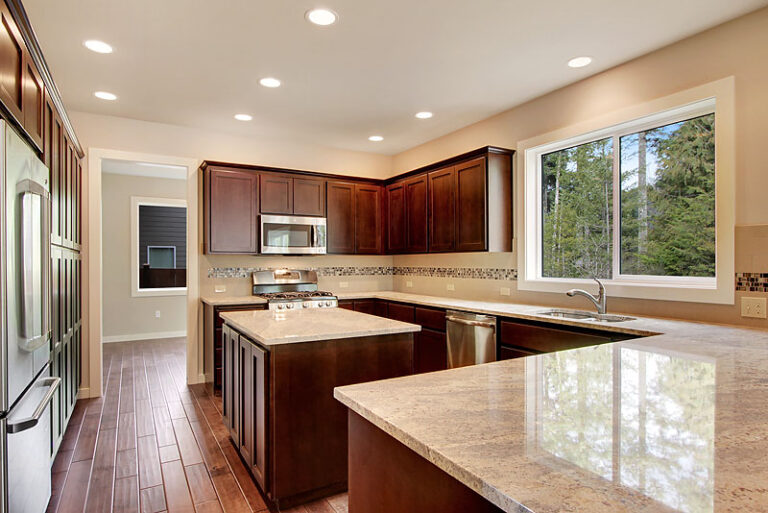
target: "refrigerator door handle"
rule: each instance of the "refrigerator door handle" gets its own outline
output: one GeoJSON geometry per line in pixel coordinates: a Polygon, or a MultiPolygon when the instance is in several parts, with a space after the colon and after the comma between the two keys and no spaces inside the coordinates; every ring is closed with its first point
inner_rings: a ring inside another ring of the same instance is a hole
{"type": "Polygon", "coordinates": [[[17,184],[17,193],[21,195],[20,236],[21,315],[21,339],[18,344],[25,351],[34,351],[49,342],[51,334],[50,259],[50,196],[45,188],[33,180],[27,179],[17,184]]]}
{"type": "Polygon", "coordinates": [[[8,433],[18,433],[35,427],[38,423],[52,397],[60,386],[61,378],[57,377],[46,377],[37,381],[30,389],[41,387],[48,387],[48,390],[41,400],[31,416],[12,423],[8,422],[6,427],[8,433]]]}

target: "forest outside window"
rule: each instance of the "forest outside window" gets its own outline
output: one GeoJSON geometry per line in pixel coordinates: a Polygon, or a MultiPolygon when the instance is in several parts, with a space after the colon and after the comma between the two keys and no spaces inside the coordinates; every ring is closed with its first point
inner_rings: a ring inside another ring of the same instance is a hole
{"type": "Polygon", "coordinates": [[[571,282],[596,277],[618,286],[654,286],[717,289],[717,275],[716,144],[715,99],[697,102],[575,137],[526,150],[526,245],[536,244],[525,248],[525,280],[544,282],[571,282]]]}

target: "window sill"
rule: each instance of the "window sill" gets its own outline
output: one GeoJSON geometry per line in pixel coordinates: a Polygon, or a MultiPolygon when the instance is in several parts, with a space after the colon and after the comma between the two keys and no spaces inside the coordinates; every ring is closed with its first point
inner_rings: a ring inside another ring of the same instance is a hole
{"type": "Polygon", "coordinates": [[[140,289],[132,291],[132,297],[152,297],[175,296],[187,296],[187,287],[170,287],[168,288],[140,289]]]}

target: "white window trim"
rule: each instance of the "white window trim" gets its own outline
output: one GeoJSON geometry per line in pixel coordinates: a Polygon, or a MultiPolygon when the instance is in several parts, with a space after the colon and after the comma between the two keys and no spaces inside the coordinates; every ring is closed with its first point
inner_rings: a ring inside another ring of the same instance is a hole
{"type": "Polygon", "coordinates": [[[182,207],[187,208],[187,201],[182,199],[155,198],[131,196],[131,224],[130,228],[131,234],[131,293],[132,297],[151,297],[174,296],[186,296],[188,287],[150,288],[139,288],[139,270],[138,266],[139,258],[139,207],[143,205],[174,207],[182,207]]]}
{"type": "MultiPolygon", "coordinates": [[[[711,112],[714,104],[715,119],[716,217],[716,278],[631,276],[625,275],[604,281],[608,294],[617,297],[725,304],[734,304],[735,291],[733,283],[734,276],[735,180],[735,127],[734,78],[724,79],[662,98],[644,103],[518,143],[518,165],[524,171],[520,177],[522,196],[518,202],[522,248],[518,252],[519,290],[563,293],[572,288],[593,282],[581,279],[545,278],[541,276],[541,231],[541,190],[540,155],[609,136],[626,134],[711,112]]],[[[618,199],[620,184],[614,179],[614,198],[618,199]]],[[[614,216],[618,223],[619,201],[614,201],[614,216]]],[[[620,235],[614,228],[614,245],[620,235]]],[[[614,166],[618,166],[621,160],[614,157],[614,166]]],[[[614,251],[614,259],[618,258],[618,251],[614,251]]]]}

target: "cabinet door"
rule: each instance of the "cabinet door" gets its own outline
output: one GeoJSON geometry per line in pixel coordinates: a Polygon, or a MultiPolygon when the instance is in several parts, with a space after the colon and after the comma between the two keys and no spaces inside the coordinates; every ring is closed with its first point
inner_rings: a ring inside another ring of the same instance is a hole
{"type": "Polygon", "coordinates": [[[293,213],[296,215],[313,216],[317,216],[321,217],[326,215],[326,185],[325,180],[310,178],[296,178],[293,178],[293,213]]]}
{"type": "Polygon", "coordinates": [[[208,220],[206,224],[207,236],[206,253],[232,253],[253,254],[258,252],[258,175],[252,172],[219,168],[208,168],[206,175],[208,182],[206,189],[208,196],[205,204],[208,220]]]}
{"type": "Polygon", "coordinates": [[[0,99],[7,109],[21,124],[24,120],[22,111],[23,105],[23,77],[25,49],[21,35],[6,6],[3,2],[0,6],[0,78],[0,99]]]}
{"type": "Polygon", "coordinates": [[[422,328],[420,332],[414,333],[414,369],[415,373],[429,372],[443,370],[447,369],[447,340],[446,333],[426,328],[422,328]]]}
{"type": "Polygon", "coordinates": [[[455,169],[450,167],[428,173],[429,189],[429,252],[446,252],[455,250],[455,234],[456,230],[455,211],[455,169]]]}
{"type": "Polygon", "coordinates": [[[612,341],[610,334],[587,333],[575,330],[559,329],[538,325],[506,321],[501,321],[500,344],[511,346],[534,352],[551,352],[595,345],[612,341]]]}
{"type": "Polygon", "coordinates": [[[390,302],[387,306],[387,318],[403,322],[414,323],[415,314],[415,310],[413,306],[399,303],[394,303],[390,302]]]}
{"type": "Polygon", "coordinates": [[[357,254],[382,254],[381,200],[382,188],[376,185],[366,185],[356,184],[355,189],[355,249],[357,254]]]}
{"type": "Polygon", "coordinates": [[[267,443],[266,412],[268,397],[266,377],[266,361],[267,353],[258,346],[251,344],[251,362],[250,366],[251,378],[249,386],[252,392],[251,408],[252,442],[252,452],[251,470],[256,480],[264,491],[266,483],[266,447],[267,443]]]}
{"type": "Polygon", "coordinates": [[[231,349],[229,342],[231,329],[226,325],[221,328],[221,340],[223,365],[222,370],[222,416],[224,425],[230,430],[232,426],[232,408],[233,404],[232,379],[233,374],[231,366],[232,362],[231,349]]]}
{"type": "Polygon", "coordinates": [[[240,406],[239,412],[240,421],[239,425],[240,443],[240,453],[247,465],[252,467],[253,459],[253,452],[252,448],[254,428],[253,419],[252,358],[252,345],[249,340],[241,335],[238,338],[239,380],[237,385],[239,390],[240,406]]]}
{"type": "Polygon", "coordinates": [[[487,249],[487,201],[486,160],[484,156],[455,166],[456,186],[456,251],[483,251],[487,249]]]}
{"type": "Polygon", "coordinates": [[[505,360],[519,358],[533,355],[538,353],[536,353],[519,348],[504,346],[500,346],[499,349],[498,360],[505,360]]]}
{"type": "Polygon", "coordinates": [[[294,201],[293,190],[293,179],[289,176],[277,174],[262,174],[260,178],[260,185],[261,213],[270,214],[293,214],[294,201]]]}
{"type": "Polygon", "coordinates": [[[406,196],[406,187],[405,182],[397,182],[387,186],[386,193],[386,200],[388,217],[387,232],[387,251],[390,253],[404,253],[406,249],[407,231],[406,196]]]}
{"type": "Polygon", "coordinates": [[[43,82],[29,54],[24,52],[22,84],[22,100],[23,124],[26,131],[32,140],[39,149],[43,149],[44,116],[45,96],[45,90],[43,82]]]}
{"type": "Polygon", "coordinates": [[[62,127],[61,122],[54,110],[54,114],[51,124],[50,172],[51,214],[51,242],[58,245],[62,245],[61,218],[61,178],[62,172],[61,167],[62,139],[62,127]]]}
{"type": "Polygon", "coordinates": [[[347,182],[328,182],[327,187],[327,253],[355,254],[355,184],[347,182]]]}
{"type": "Polygon", "coordinates": [[[349,310],[353,310],[355,309],[354,305],[355,301],[353,300],[342,300],[338,301],[338,308],[346,309],[349,310]]]}
{"type": "Polygon", "coordinates": [[[406,247],[407,253],[420,253],[427,252],[428,248],[428,194],[427,175],[422,175],[410,179],[405,182],[407,211],[407,240],[406,247]]]}

